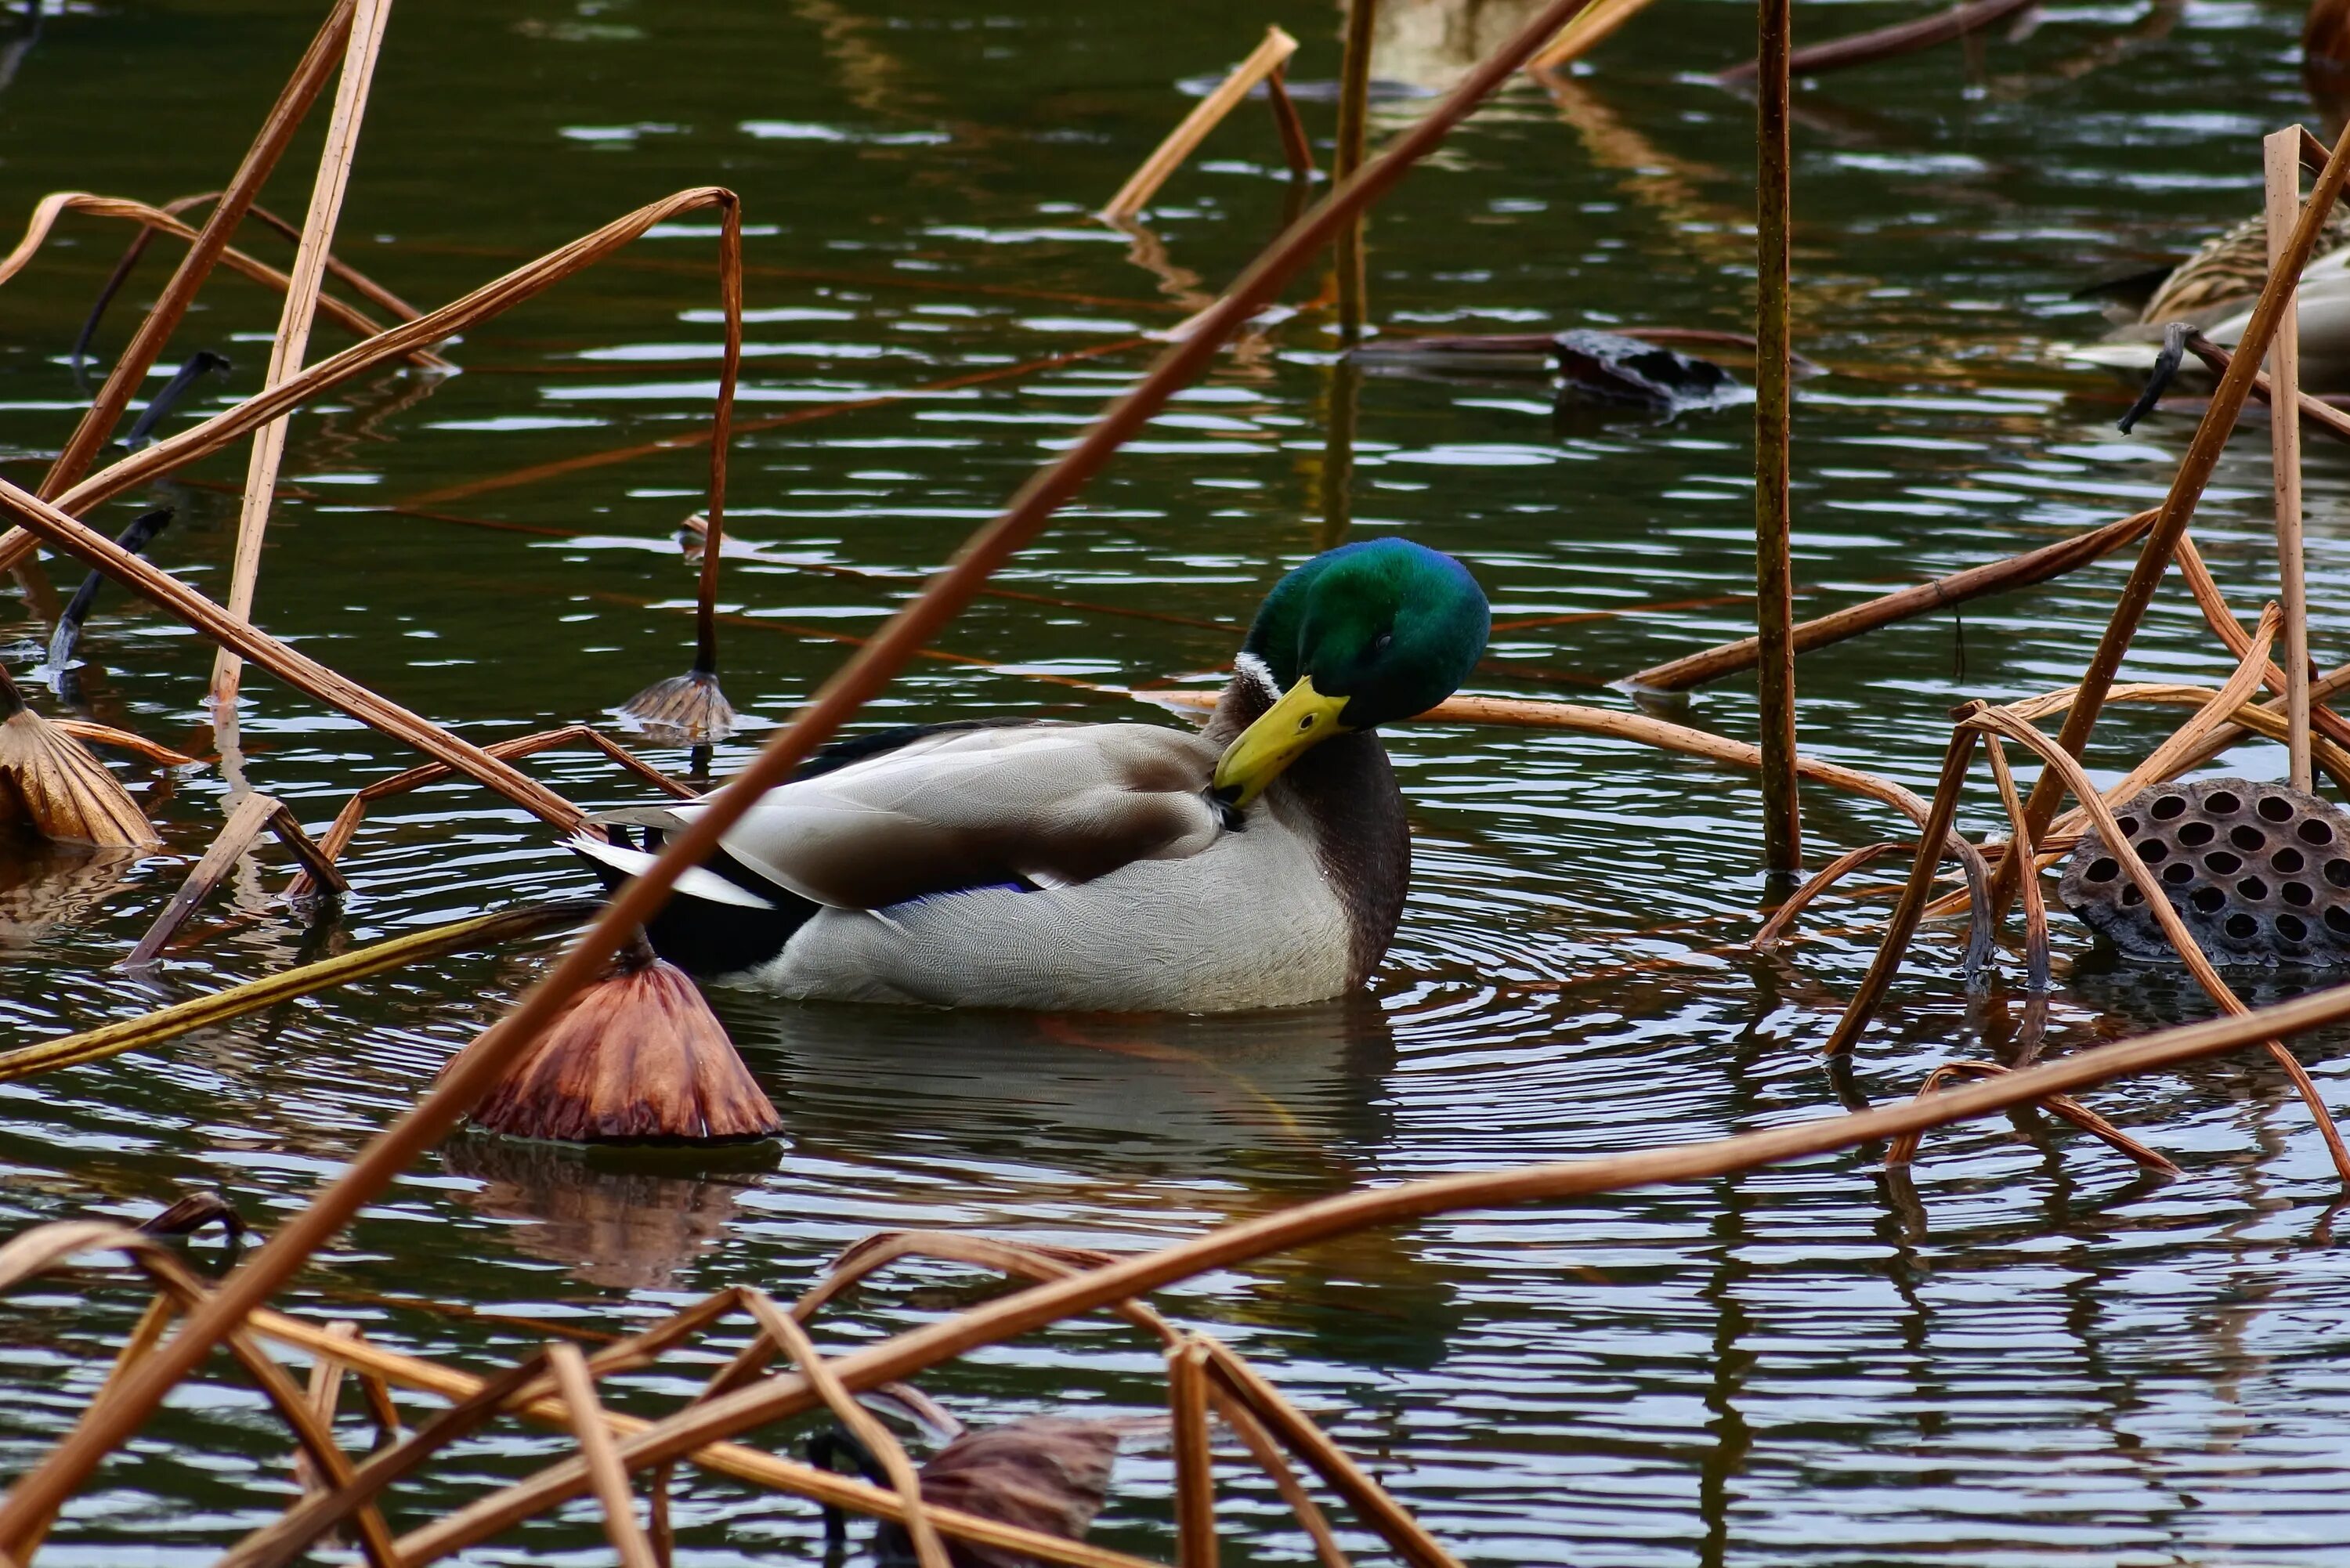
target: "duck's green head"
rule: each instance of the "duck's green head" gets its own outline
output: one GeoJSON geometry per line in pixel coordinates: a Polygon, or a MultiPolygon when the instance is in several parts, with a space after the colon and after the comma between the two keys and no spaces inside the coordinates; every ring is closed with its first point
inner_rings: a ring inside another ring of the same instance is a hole
{"type": "Polygon", "coordinates": [[[1389,537],[1347,545],[1315,556],[1283,577],[1265,600],[1243,648],[1242,661],[1256,660],[1280,699],[1225,750],[1213,776],[1215,793],[1235,805],[1246,805],[1302,753],[1330,736],[1409,718],[1443,701],[1467,677],[1484,649],[1490,620],[1487,598],[1465,567],[1452,557],[1399,538],[1389,537]]]}

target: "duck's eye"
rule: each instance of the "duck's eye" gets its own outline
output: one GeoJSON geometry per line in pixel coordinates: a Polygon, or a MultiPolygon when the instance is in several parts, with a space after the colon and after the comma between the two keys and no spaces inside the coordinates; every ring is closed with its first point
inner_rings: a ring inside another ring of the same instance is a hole
{"type": "Polygon", "coordinates": [[[1374,654],[1381,653],[1388,649],[1394,640],[1392,632],[1383,631],[1375,638],[1370,648],[1374,654]]]}

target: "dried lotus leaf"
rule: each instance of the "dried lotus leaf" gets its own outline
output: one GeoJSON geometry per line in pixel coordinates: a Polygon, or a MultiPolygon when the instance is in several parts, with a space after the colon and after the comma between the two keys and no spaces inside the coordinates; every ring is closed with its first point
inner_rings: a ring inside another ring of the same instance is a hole
{"type": "Polygon", "coordinates": [[[149,846],[160,842],[148,817],[101,762],[78,741],[24,706],[12,682],[0,671],[0,793],[9,796],[0,816],[20,820],[45,838],[106,846],[149,846]]]}

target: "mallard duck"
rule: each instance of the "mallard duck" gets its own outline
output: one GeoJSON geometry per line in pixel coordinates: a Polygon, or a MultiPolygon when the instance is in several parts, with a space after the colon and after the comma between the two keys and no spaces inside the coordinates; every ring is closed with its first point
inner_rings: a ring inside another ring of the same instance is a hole
{"type": "MultiPolygon", "coordinates": [[[[2067,346],[2058,351],[2066,362],[2112,370],[2138,380],[2154,368],[2168,324],[2183,321],[2203,332],[2214,344],[2232,349],[2248,323],[2268,270],[2265,219],[2255,216],[2210,239],[2174,269],[2118,281],[2092,291],[2118,298],[2151,284],[2151,290],[2135,314],[2095,344],[2067,346]]],[[[2308,389],[2333,389],[2350,385],[2350,209],[2336,205],[2321,233],[2317,254],[2303,271],[2299,298],[2302,383],[2308,389]]],[[[2208,382],[2208,372],[2191,361],[2181,379],[2187,386],[2208,382]]]]}
{"type": "MultiPolygon", "coordinates": [[[[656,950],[689,971],[796,998],[1072,1010],[1204,1012],[1295,1004],[1336,996],[1362,984],[1386,954],[1407,892],[1410,854],[1402,803],[1377,729],[1427,711],[1453,692],[1484,649],[1488,601],[1469,572],[1452,557],[1395,537],[1347,545],[1314,557],[1283,577],[1263,602],[1205,727],[1000,720],[898,729],[838,744],[756,804],[647,929],[656,950]]],[[[699,809],[690,803],[607,814],[616,841],[571,840],[610,885],[642,869],[660,842],[699,809]]]]}

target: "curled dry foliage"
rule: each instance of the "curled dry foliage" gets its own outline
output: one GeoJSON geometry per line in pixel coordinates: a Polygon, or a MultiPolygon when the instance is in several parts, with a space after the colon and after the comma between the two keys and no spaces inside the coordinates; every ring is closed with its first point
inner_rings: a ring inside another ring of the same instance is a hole
{"type": "MultiPolygon", "coordinates": [[[[2057,1097],[2129,1074],[2154,1072],[2350,1018],[2350,987],[2339,987],[2263,1010],[2098,1047],[1908,1102],[1724,1138],[1607,1158],[1449,1177],[1343,1194],[1222,1228],[1153,1253],[1107,1259],[1033,1251],[995,1238],[905,1232],[853,1251],[839,1268],[858,1279],[896,1257],[965,1257],[1040,1283],[826,1363],[846,1388],[870,1389],[1078,1314],[1110,1307],[1171,1346],[1205,1345],[1208,1396],[1244,1438],[1267,1432],[1337,1490],[1408,1561],[1434,1567],[1453,1561],[1317,1431],[1224,1346],[1166,1323],[1139,1297],[1184,1279],[1359,1230],[1446,1212],[1704,1179],[1926,1130],[2057,1097]]],[[[485,1421],[508,1414],[567,1428],[577,1420],[537,1356],[488,1379],[400,1355],[282,1314],[257,1309],[238,1313],[228,1340],[242,1355],[262,1337],[328,1353],[361,1372],[453,1402],[452,1410],[354,1467],[308,1416],[280,1400],[281,1415],[324,1441],[310,1456],[328,1484],[227,1554],[224,1565],[263,1568],[294,1560],[312,1540],[348,1519],[365,1522],[381,1490],[485,1421]]],[[[820,1396],[805,1372],[780,1371],[739,1381],[659,1422],[598,1408],[591,1412],[615,1438],[608,1462],[626,1471],[681,1460],[901,1522],[908,1504],[895,1489],[870,1486],[732,1443],[733,1436],[819,1407],[820,1396]]],[[[418,1568],[590,1489],[588,1466],[567,1460],[400,1539],[391,1559],[418,1568]]],[[[151,1240],[113,1225],[70,1223],[39,1228],[0,1248],[0,1290],[93,1249],[126,1250],[189,1311],[205,1295],[151,1240]]],[[[1139,1560],[925,1497],[922,1506],[944,1536],[1041,1562],[1135,1568],[1139,1560]]],[[[736,1287],[694,1305],[590,1358],[597,1376],[649,1364],[756,1294],[736,1287]]],[[[46,1525],[47,1512],[25,1510],[20,1490],[3,1548],[21,1555],[46,1525]]],[[[151,1336],[134,1340],[120,1376],[156,1354],[151,1336]]],[[[775,1319],[753,1306],[754,1323],[771,1326],[775,1319]]]]}
{"type": "Polygon", "coordinates": [[[49,839],[111,846],[144,847],[160,842],[147,816],[106,767],[78,739],[27,708],[5,670],[0,669],[0,827],[15,823],[49,839]]]}

